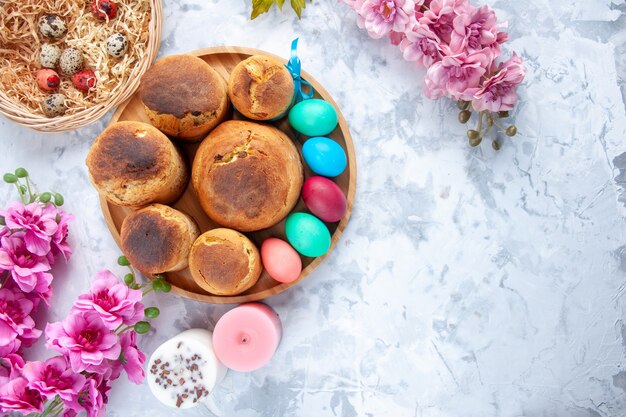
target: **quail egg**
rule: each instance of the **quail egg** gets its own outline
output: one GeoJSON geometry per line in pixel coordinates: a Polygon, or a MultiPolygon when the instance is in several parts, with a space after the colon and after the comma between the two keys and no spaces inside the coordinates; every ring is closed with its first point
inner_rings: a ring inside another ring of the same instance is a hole
{"type": "Polygon", "coordinates": [[[115,33],[108,38],[106,42],[107,51],[109,55],[115,58],[121,58],[126,52],[127,47],[128,43],[127,37],[120,33],[115,33]]]}
{"type": "Polygon", "coordinates": [[[47,97],[43,100],[42,107],[44,112],[46,116],[50,117],[54,117],[59,116],[64,114],[66,110],[66,107],[64,102],[66,98],[63,94],[52,94],[47,97]]]}
{"type": "Polygon", "coordinates": [[[41,47],[39,58],[41,66],[45,68],[55,68],[59,61],[61,54],[61,49],[57,46],[52,44],[44,43],[41,47]]]}
{"type": "Polygon", "coordinates": [[[62,72],[68,75],[72,75],[82,69],[83,65],[83,57],[81,52],[74,48],[69,48],[64,50],[60,57],[59,64],[60,68],[62,72]]]}
{"type": "Polygon", "coordinates": [[[42,90],[47,91],[54,91],[59,86],[61,81],[59,75],[54,70],[50,69],[40,69],[37,73],[37,81],[38,85],[42,90]]]}
{"type": "Polygon", "coordinates": [[[67,28],[65,23],[63,19],[57,15],[51,14],[45,14],[40,17],[38,23],[39,29],[41,34],[45,37],[55,39],[59,38],[65,35],[67,28]]]}

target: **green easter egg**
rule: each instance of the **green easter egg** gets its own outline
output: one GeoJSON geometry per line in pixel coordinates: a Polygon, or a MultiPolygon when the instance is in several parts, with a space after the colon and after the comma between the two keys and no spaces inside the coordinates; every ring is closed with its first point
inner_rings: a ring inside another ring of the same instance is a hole
{"type": "Polygon", "coordinates": [[[285,223],[286,235],[289,242],[300,254],[309,257],[316,257],[324,255],[329,250],[331,243],[331,236],[329,231],[325,224],[316,217],[308,213],[296,212],[288,216],[285,223]]]}
{"type": "Polygon", "coordinates": [[[290,123],[293,128],[303,134],[311,137],[320,136],[324,136],[332,132],[336,127],[338,123],[338,118],[337,113],[331,104],[321,99],[308,99],[296,104],[290,111],[288,117],[290,123]]]}

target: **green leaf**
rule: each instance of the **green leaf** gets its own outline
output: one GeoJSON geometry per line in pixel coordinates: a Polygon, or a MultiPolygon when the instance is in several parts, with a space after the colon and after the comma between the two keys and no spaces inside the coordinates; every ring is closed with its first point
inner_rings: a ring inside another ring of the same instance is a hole
{"type": "Polygon", "coordinates": [[[299,19],[301,18],[302,8],[303,10],[306,6],[306,1],[304,0],[289,0],[291,1],[291,5],[293,9],[297,15],[299,19]]]}
{"type": "MultiPolygon", "coordinates": [[[[251,19],[255,19],[257,17],[261,14],[268,12],[275,3],[282,11],[285,0],[252,0],[252,8],[251,19]]],[[[290,0],[291,7],[293,8],[299,18],[301,18],[302,9],[306,8],[306,0],[290,0]]]]}
{"type": "Polygon", "coordinates": [[[252,0],[252,8],[251,19],[253,20],[261,14],[268,12],[271,7],[277,0],[252,0]]]}

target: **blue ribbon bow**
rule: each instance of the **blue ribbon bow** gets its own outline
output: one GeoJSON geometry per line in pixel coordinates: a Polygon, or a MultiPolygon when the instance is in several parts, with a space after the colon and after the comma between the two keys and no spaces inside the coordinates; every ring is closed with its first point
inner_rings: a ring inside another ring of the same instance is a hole
{"type": "Polygon", "coordinates": [[[298,37],[292,41],[291,48],[291,58],[285,66],[291,74],[294,81],[294,104],[313,97],[313,88],[310,83],[301,78],[301,62],[297,55],[297,51],[298,37]],[[303,85],[308,87],[308,93],[305,93],[302,89],[303,85]]]}

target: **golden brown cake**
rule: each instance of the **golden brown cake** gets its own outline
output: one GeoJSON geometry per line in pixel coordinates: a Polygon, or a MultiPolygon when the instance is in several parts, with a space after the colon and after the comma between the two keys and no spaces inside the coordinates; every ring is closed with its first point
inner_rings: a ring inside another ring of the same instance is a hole
{"type": "Polygon", "coordinates": [[[192,55],[170,55],[156,62],[142,77],[139,92],[139,96],[144,105],[145,111],[153,125],[165,133],[179,139],[191,141],[201,139],[211,130],[227,117],[229,108],[226,82],[213,68],[200,58],[192,55]]]}
{"type": "Polygon", "coordinates": [[[289,108],[292,102],[294,94],[294,84],[292,76],[285,66],[278,59],[263,55],[254,55],[242,61],[232,70],[228,84],[228,95],[235,108],[247,118],[263,121],[272,120],[284,114],[289,108]]]}
{"type": "Polygon", "coordinates": [[[192,176],[192,183],[202,207],[208,216],[220,225],[242,231],[254,231],[270,227],[281,221],[294,207],[299,197],[303,181],[303,169],[298,151],[292,140],[281,131],[271,126],[245,121],[233,120],[222,123],[204,140],[198,149],[193,163],[192,176]]]}
{"type": "Polygon", "coordinates": [[[138,207],[155,202],[167,204],[176,200],[185,189],[189,178],[185,162],[177,149],[165,135],[149,124],[133,121],[116,122],[106,128],[95,140],[88,153],[86,161],[91,181],[97,190],[109,201],[119,206],[138,207]]]}
{"type": "Polygon", "coordinates": [[[189,216],[168,206],[157,204],[153,204],[137,211],[131,212],[123,221],[120,234],[121,246],[123,252],[134,267],[147,274],[154,274],[181,270],[187,267],[189,254],[192,245],[199,235],[200,231],[194,220],[189,216]]]}
{"type": "Polygon", "coordinates": [[[234,295],[242,293],[253,286],[258,280],[262,271],[262,266],[259,253],[254,244],[244,235],[234,230],[222,228],[217,228],[204,233],[194,242],[189,255],[189,270],[196,283],[207,292],[217,295],[234,295]]]}

